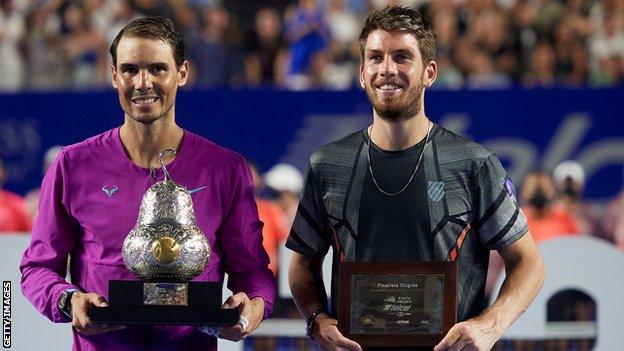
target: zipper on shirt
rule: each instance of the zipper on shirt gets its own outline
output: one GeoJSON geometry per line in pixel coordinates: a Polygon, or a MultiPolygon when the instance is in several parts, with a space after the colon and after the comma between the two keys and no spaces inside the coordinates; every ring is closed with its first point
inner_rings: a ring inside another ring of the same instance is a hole
{"type": "Polygon", "coordinates": [[[155,179],[156,177],[156,169],[151,167],[149,168],[150,172],[150,177],[155,179]]]}

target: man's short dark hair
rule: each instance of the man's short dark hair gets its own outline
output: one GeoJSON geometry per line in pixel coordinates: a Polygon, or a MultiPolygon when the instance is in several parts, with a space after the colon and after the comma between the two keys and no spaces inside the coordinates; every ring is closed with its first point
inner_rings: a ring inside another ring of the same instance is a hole
{"type": "Polygon", "coordinates": [[[182,34],[176,30],[174,24],[170,19],[162,17],[145,17],[134,20],[125,26],[117,35],[111,45],[110,50],[113,66],[117,65],[116,51],[120,40],[124,37],[130,37],[148,39],[161,40],[166,43],[171,47],[176,66],[179,68],[183,63],[185,59],[184,52],[184,42],[182,34]]]}
{"type": "Polygon", "coordinates": [[[366,43],[367,39],[371,32],[376,30],[391,31],[401,31],[410,33],[414,35],[418,41],[420,52],[424,66],[435,59],[436,45],[436,36],[428,20],[419,12],[408,7],[402,6],[391,6],[373,12],[367,17],[359,39],[362,62],[363,62],[366,43]]]}

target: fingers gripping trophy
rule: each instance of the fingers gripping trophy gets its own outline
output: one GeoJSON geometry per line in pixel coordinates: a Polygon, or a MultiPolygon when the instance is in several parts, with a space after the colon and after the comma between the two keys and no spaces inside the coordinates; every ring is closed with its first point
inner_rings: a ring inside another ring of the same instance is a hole
{"type": "Polygon", "coordinates": [[[211,249],[206,237],[196,224],[192,199],[187,189],[173,181],[163,162],[164,155],[176,152],[168,148],[159,154],[159,159],[165,179],[151,186],[143,196],[136,225],[125,238],[122,249],[122,255],[125,264],[141,281],[109,280],[109,306],[91,308],[91,319],[100,322],[123,324],[150,324],[219,326],[236,324],[239,320],[239,311],[234,309],[221,309],[221,284],[216,282],[189,282],[203,272],[210,258],[211,249]]]}

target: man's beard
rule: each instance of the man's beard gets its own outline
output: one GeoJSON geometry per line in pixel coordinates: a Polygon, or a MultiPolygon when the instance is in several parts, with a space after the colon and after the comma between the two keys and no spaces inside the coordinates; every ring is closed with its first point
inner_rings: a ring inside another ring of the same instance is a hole
{"type": "Polygon", "coordinates": [[[365,90],[368,97],[374,109],[381,118],[390,122],[399,122],[408,120],[418,114],[422,108],[421,104],[421,100],[424,88],[424,84],[422,82],[406,91],[398,97],[384,98],[380,97],[376,92],[374,86],[367,86],[365,90]]]}

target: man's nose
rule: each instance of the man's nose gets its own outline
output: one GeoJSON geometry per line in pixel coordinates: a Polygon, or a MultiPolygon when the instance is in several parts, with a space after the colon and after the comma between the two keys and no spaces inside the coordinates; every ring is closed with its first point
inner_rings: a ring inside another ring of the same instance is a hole
{"type": "Polygon", "coordinates": [[[150,74],[145,70],[141,70],[137,75],[135,79],[135,89],[141,91],[149,90],[153,87],[150,74]]]}
{"type": "Polygon", "coordinates": [[[383,77],[393,77],[397,75],[397,66],[396,64],[390,55],[385,55],[382,63],[380,66],[380,70],[379,74],[383,77]]]}

